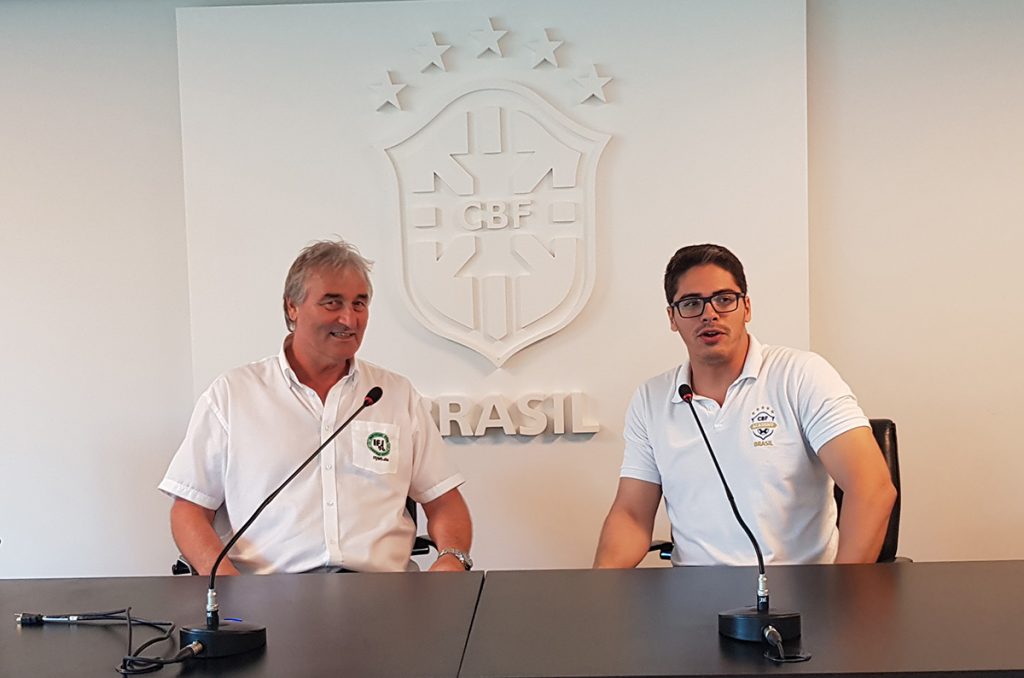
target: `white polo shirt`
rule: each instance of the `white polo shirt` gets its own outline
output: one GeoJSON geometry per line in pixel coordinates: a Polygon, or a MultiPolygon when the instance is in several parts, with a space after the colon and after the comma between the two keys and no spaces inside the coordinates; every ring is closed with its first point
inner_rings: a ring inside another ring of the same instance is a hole
{"type": "Polygon", "coordinates": [[[406,496],[425,504],[465,482],[452,463],[425,403],[406,378],[364,361],[353,359],[348,374],[331,388],[325,402],[298,380],[283,351],[278,355],[231,370],[214,381],[198,400],[184,440],[158,488],[219,513],[216,525],[230,536],[248,519],[257,506],[354,412],[374,385],[384,389],[380,401],[364,410],[258,517],[228,555],[241,572],[301,572],[328,565],[363,571],[402,571],[408,566],[415,528],[404,512],[406,496]]]}
{"type": "MultiPolygon", "coordinates": [[[[693,404],[734,494],[738,509],[759,542],[766,563],[834,563],[838,542],[833,482],[816,455],[822,445],[847,430],[870,425],[850,389],[828,362],[816,354],[782,347],[762,346],[751,334],[748,352],[741,374],[729,388],[721,408],[713,399],[694,395],[693,404]]],[[[673,561],[674,565],[757,564],[754,550],[733,515],[711,459],[688,405],[679,397],[678,387],[691,379],[689,360],[681,365],[646,382],[636,391],[626,417],[624,459],[620,475],[661,485],[674,539],[673,561]]]]}

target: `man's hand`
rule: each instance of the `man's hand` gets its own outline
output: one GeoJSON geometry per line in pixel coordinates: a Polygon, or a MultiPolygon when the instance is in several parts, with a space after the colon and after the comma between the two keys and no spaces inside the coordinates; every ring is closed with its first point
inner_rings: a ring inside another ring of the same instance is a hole
{"type": "MultiPolygon", "coordinates": [[[[427,532],[435,543],[439,552],[447,548],[453,548],[469,554],[472,540],[472,524],[468,508],[457,487],[422,506],[427,518],[427,532]]],[[[464,567],[457,558],[451,555],[446,555],[438,558],[430,568],[430,571],[465,571],[464,567]]]]}
{"type": "Polygon", "coordinates": [[[465,568],[461,562],[453,555],[449,553],[440,557],[433,563],[429,569],[430,572],[452,571],[461,572],[465,571],[465,568]]]}
{"type": "MultiPolygon", "coordinates": [[[[200,575],[209,575],[217,557],[223,548],[223,544],[213,528],[215,511],[176,497],[170,513],[172,535],[183,556],[200,575]]],[[[241,574],[226,556],[218,569],[218,576],[231,576],[241,574]]]]}
{"type": "Polygon", "coordinates": [[[819,458],[827,471],[844,493],[839,526],[839,542],[836,563],[872,563],[877,561],[886,532],[890,515],[897,494],[890,478],[890,474],[870,428],[860,427],[843,433],[824,444],[819,451],[819,458]]]}
{"type": "Polygon", "coordinates": [[[660,485],[632,478],[620,478],[617,494],[602,529],[594,563],[594,568],[634,568],[646,555],[649,549],[657,510],[662,494],[660,485]]]}

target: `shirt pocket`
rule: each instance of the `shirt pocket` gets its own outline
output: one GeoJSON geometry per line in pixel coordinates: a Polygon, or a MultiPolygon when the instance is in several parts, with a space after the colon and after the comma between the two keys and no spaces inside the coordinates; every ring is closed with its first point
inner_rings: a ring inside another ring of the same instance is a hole
{"type": "Polygon", "coordinates": [[[379,474],[393,474],[397,472],[401,455],[400,444],[400,427],[394,424],[369,421],[353,421],[351,427],[351,440],[353,455],[353,463],[356,467],[379,474]]]}

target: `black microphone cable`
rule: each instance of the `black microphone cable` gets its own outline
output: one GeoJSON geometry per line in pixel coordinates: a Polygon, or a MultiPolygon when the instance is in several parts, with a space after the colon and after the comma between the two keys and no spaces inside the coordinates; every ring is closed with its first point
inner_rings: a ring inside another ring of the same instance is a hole
{"type": "MultiPolygon", "coordinates": [[[[41,626],[47,624],[127,624],[127,651],[120,664],[114,667],[115,671],[126,676],[154,672],[167,665],[180,663],[190,658],[200,656],[209,649],[205,643],[197,639],[183,644],[177,653],[169,657],[147,657],[140,653],[157,643],[170,640],[177,626],[174,622],[145,619],[131,616],[131,606],[122,609],[94,612],[49,614],[30,612],[20,612],[15,615],[15,621],[20,627],[41,626]],[[138,648],[132,649],[134,625],[145,626],[158,630],[161,634],[142,643],[138,648]]],[[[379,401],[384,393],[378,385],[369,390],[359,408],[325,441],[260,505],[249,519],[220,552],[210,576],[207,611],[207,627],[215,630],[219,624],[219,617],[214,586],[217,568],[237,539],[276,496],[363,410],[379,401]]]]}
{"type": "Polygon", "coordinates": [[[186,646],[170,657],[155,657],[143,656],[141,652],[158,643],[172,640],[176,625],[171,621],[151,620],[132,616],[130,607],[115,610],[92,612],[64,613],[55,613],[51,614],[22,612],[15,615],[16,623],[20,626],[40,626],[48,624],[75,625],[82,624],[99,626],[125,624],[127,628],[127,649],[121,663],[113,668],[122,675],[136,675],[153,672],[169,664],[179,663],[198,654],[202,647],[186,646]],[[142,643],[133,650],[133,626],[144,626],[158,630],[160,634],[142,643]]]}
{"type": "Polygon", "coordinates": [[[795,654],[786,655],[781,634],[774,626],[768,625],[763,629],[763,637],[768,644],[776,649],[777,654],[773,655],[770,648],[765,650],[764,657],[777,664],[788,663],[796,663],[808,661],[811,657],[810,653],[798,652],[795,654]]]}

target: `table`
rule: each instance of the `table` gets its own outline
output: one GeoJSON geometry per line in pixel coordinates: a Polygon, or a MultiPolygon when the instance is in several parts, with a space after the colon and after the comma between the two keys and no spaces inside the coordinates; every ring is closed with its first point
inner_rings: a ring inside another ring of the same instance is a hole
{"type": "Polygon", "coordinates": [[[757,675],[873,675],[962,676],[984,671],[1024,675],[1024,561],[996,562],[918,563],[875,565],[778,566],[768,568],[772,606],[802,612],[802,648],[814,656],[808,663],[777,666],[762,658],[763,647],[722,638],[717,633],[717,612],[755,604],[755,568],[695,567],[647,570],[488,572],[460,673],[463,678],[504,677],[757,675]]]}
{"type": "MultiPolygon", "coordinates": [[[[483,573],[367,573],[218,577],[217,588],[222,617],[238,617],[267,627],[267,647],[250,654],[165,667],[153,676],[233,676],[285,678],[289,676],[356,676],[360,678],[408,676],[455,677],[458,671],[483,579],[483,573]]],[[[101,628],[57,625],[19,628],[13,619],[16,612],[62,613],[106,610],[133,606],[133,616],[174,621],[180,624],[197,624],[204,621],[206,577],[143,577],[107,579],[0,580],[0,676],[71,676],[112,678],[125,650],[125,626],[101,628]]],[[[169,655],[178,648],[176,642],[156,645],[145,654],[169,655]]],[[[135,644],[153,633],[144,628],[136,631],[135,644]]]]}
{"type": "MultiPolygon", "coordinates": [[[[802,648],[815,656],[809,663],[775,666],[762,658],[763,647],[722,638],[717,634],[717,612],[754,603],[755,569],[715,567],[601,571],[577,570],[473,573],[329,574],[220,578],[217,585],[223,617],[237,616],[268,627],[268,647],[253,654],[166,667],[155,676],[359,676],[565,677],[730,675],[751,676],[781,674],[883,676],[1024,675],[1024,636],[1017,612],[1024,609],[1024,561],[770,567],[769,575],[773,606],[798,610],[803,616],[802,648]]],[[[45,627],[17,628],[14,612],[82,612],[132,606],[135,616],[198,624],[204,615],[206,577],[152,577],[107,579],[0,580],[0,676],[112,676],[124,650],[125,628],[45,627]]],[[[156,653],[169,654],[170,647],[156,646],[156,653]]]]}

